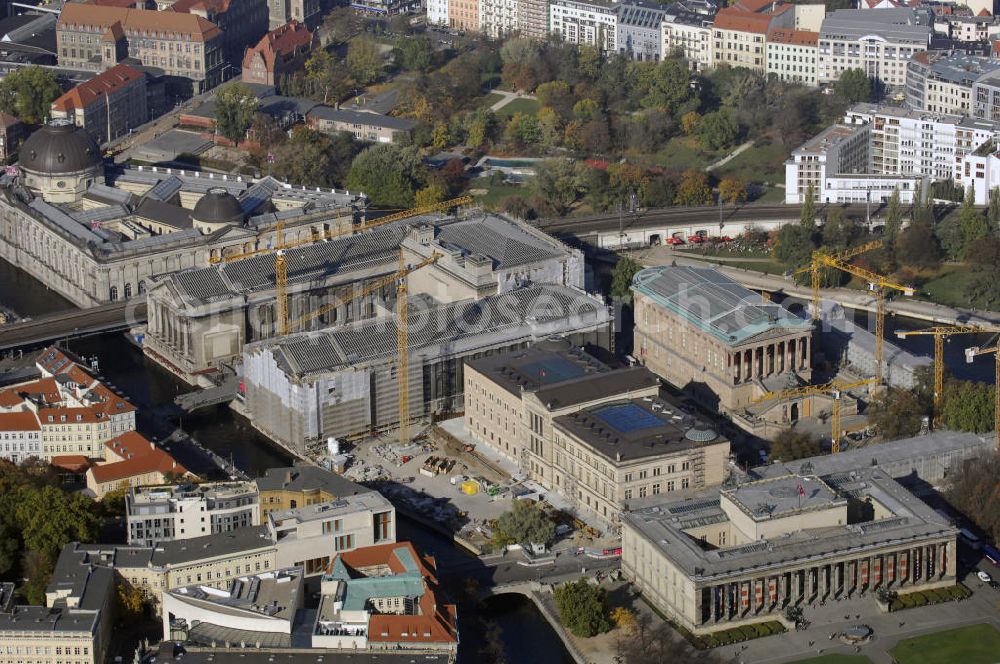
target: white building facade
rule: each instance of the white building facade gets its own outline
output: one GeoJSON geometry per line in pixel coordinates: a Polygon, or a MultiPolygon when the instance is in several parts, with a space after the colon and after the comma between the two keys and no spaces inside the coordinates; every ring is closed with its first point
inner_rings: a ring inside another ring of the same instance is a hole
{"type": "Polygon", "coordinates": [[[662,43],[661,52],[664,57],[668,57],[674,52],[680,52],[689,64],[693,71],[706,71],[712,67],[712,22],[710,18],[696,13],[680,10],[675,4],[664,17],[661,27],[662,43]]]}
{"type": "Polygon", "coordinates": [[[550,5],[550,13],[549,24],[551,33],[559,36],[567,43],[592,45],[605,52],[609,53],[617,51],[618,12],[616,7],[596,2],[579,2],[575,0],[554,0],[550,5]]]}
{"type": "Polygon", "coordinates": [[[767,50],[766,71],[769,77],[773,76],[785,82],[800,83],[809,87],[817,86],[818,32],[778,29],[770,32],[767,37],[766,50],[767,50]]]}
{"type": "Polygon", "coordinates": [[[449,0],[427,0],[426,7],[426,20],[428,25],[449,27],[449,0]]]}
{"type": "Polygon", "coordinates": [[[849,69],[861,69],[869,78],[877,79],[890,86],[901,87],[905,85],[907,63],[915,54],[928,48],[933,31],[931,26],[920,22],[928,20],[913,9],[894,9],[875,11],[847,9],[835,11],[824,20],[819,38],[818,79],[819,84],[832,84],[839,80],[842,74],[849,69]]]}
{"type": "Polygon", "coordinates": [[[491,38],[496,39],[511,35],[519,30],[519,11],[518,0],[478,0],[479,19],[481,31],[491,38]]]}

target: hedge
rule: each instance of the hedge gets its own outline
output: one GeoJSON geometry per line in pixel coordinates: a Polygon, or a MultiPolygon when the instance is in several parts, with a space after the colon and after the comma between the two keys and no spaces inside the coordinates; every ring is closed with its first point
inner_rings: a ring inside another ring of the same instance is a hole
{"type": "Polygon", "coordinates": [[[973,594],[964,584],[957,584],[945,588],[931,589],[898,595],[896,599],[889,604],[889,611],[896,611],[947,602],[969,597],[973,594]]]}

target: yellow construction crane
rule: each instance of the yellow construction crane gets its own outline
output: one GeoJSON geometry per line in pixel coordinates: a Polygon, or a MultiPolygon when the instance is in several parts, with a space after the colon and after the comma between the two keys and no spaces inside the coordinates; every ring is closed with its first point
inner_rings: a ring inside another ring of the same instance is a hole
{"type": "Polygon", "coordinates": [[[995,418],[994,426],[995,442],[995,448],[1000,452],[1000,385],[996,384],[997,380],[1000,379],[1000,344],[995,343],[987,348],[973,347],[967,348],[965,352],[966,356],[966,361],[971,363],[977,355],[992,353],[995,355],[995,418]]]}
{"type": "Polygon", "coordinates": [[[301,327],[305,324],[339,307],[396,283],[413,272],[438,261],[443,255],[435,251],[431,256],[413,265],[403,267],[402,260],[402,255],[400,255],[401,266],[399,271],[373,281],[359,290],[313,310],[289,322],[289,330],[293,331],[301,327]]]}
{"type": "Polygon", "coordinates": [[[810,271],[812,276],[813,314],[814,320],[818,320],[820,307],[819,286],[819,271],[824,267],[834,268],[866,280],[875,296],[876,306],[875,354],[876,374],[876,381],[881,384],[883,373],[883,358],[885,310],[885,289],[897,290],[908,296],[912,296],[915,292],[912,287],[895,283],[883,276],[861,267],[845,262],[850,258],[880,246],[882,241],[878,240],[837,255],[829,255],[818,251],[813,253],[811,265],[796,272],[810,271]]]}
{"type": "Polygon", "coordinates": [[[924,335],[931,335],[934,339],[934,355],[933,402],[935,421],[940,421],[943,408],[943,394],[944,372],[943,343],[945,338],[953,335],[983,333],[1000,333],[1000,326],[968,325],[957,325],[955,326],[936,326],[917,330],[896,332],[897,338],[905,338],[909,336],[924,335]]]}
{"type": "Polygon", "coordinates": [[[841,426],[841,395],[846,391],[860,387],[873,384],[876,379],[870,378],[853,382],[847,382],[837,379],[821,385],[803,386],[775,392],[768,392],[754,400],[753,403],[759,403],[774,400],[786,400],[823,394],[830,394],[834,397],[831,412],[831,453],[838,453],[840,449],[840,441],[843,432],[841,426]]]}
{"type": "Polygon", "coordinates": [[[276,226],[276,241],[274,246],[256,249],[226,256],[209,258],[211,263],[223,262],[228,263],[246,259],[254,256],[275,253],[276,315],[276,336],[286,336],[290,331],[287,285],[287,263],[284,252],[290,249],[326,240],[334,239],[357,232],[368,230],[396,221],[436,211],[446,210],[458,206],[473,203],[473,198],[466,196],[430,205],[418,207],[361,224],[358,228],[338,228],[312,235],[308,239],[285,242],[283,233],[284,225],[280,220],[276,226]]]}

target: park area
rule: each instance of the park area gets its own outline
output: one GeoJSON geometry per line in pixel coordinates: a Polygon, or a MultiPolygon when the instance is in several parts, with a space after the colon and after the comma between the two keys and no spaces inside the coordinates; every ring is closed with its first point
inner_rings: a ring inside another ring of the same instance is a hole
{"type": "MultiPolygon", "coordinates": [[[[952,630],[933,633],[901,641],[888,652],[892,659],[899,664],[995,664],[1000,656],[1000,631],[990,625],[980,624],[952,630]]],[[[791,664],[869,664],[872,660],[862,655],[850,655],[833,653],[796,661],[791,664]]]]}

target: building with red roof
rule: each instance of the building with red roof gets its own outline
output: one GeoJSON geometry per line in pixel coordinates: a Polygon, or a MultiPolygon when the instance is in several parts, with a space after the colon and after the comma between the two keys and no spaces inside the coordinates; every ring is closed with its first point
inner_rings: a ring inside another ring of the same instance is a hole
{"type": "Polygon", "coordinates": [[[50,115],[52,119],[66,119],[85,129],[100,143],[108,142],[125,134],[149,120],[147,105],[147,83],[145,74],[126,64],[121,63],[89,80],[76,86],[52,102],[50,115]]]}
{"type": "Polygon", "coordinates": [[[410,542],[399,542],[360,548],[338,554],[321,581],[321,601],[312,638],[313,647],[402,651],[413,650],[457,653],[459,639],[455,604],[446,604],[436,574],[436,564],[432,555],[420,556],[410,542]]]}
{"type": "Polygon", "coordinates": [[[180,464],[168,453],[135,431],[131,431],[105,442],[105,462],[93,465],[86,473],[87,488],[99,499],[108,493],[126,487],[162,484],[190,474],[185,467],[180,464]]]}
{"type": "Polygon", "coordinates": [[[246,83],[254,83],[273,86],[277,85],[282,75],[287,75],[301,69],[307,56],[312,51],[313,33],[303,24],[294,20],[269,32],[252,48],[248,48],[244,55],[242,67],[242,80],[246,83]]]}
{"type": "Polygon", "coordinates": [[[712,61],[716,67],[724,64],[735,67],[745,67],[762,73],[766,71],[767,50],[766,43],[768,33],[776,29],[792,30],[795,26],[795,11],[793,6],[775,2],[764,3],[753,0],[745,0],[737,5],[722,9],[716,14],[712,28],[712,61]]]}
{"type": "Polygon", "coordinates": [[[13,386],[0,390],[0,456],[16,462],[34,456],[49,460],[56,456],[77,455],[103,460],[106,456],[105,442],[135,429],[136,407],[95,378],[76,358],[53,346],[42,352],[35,362],[42,376],[37,380],[13,386]]]}
{"type": "Polygon", "coordinates": [[[222,31],[223,48],[225,61],[236,64],[247,47],[255,43],[267,32],[269,25],[269,12],[267,0],[176,0],[166,11],[197,15],[217,25],[222,31]]]}

